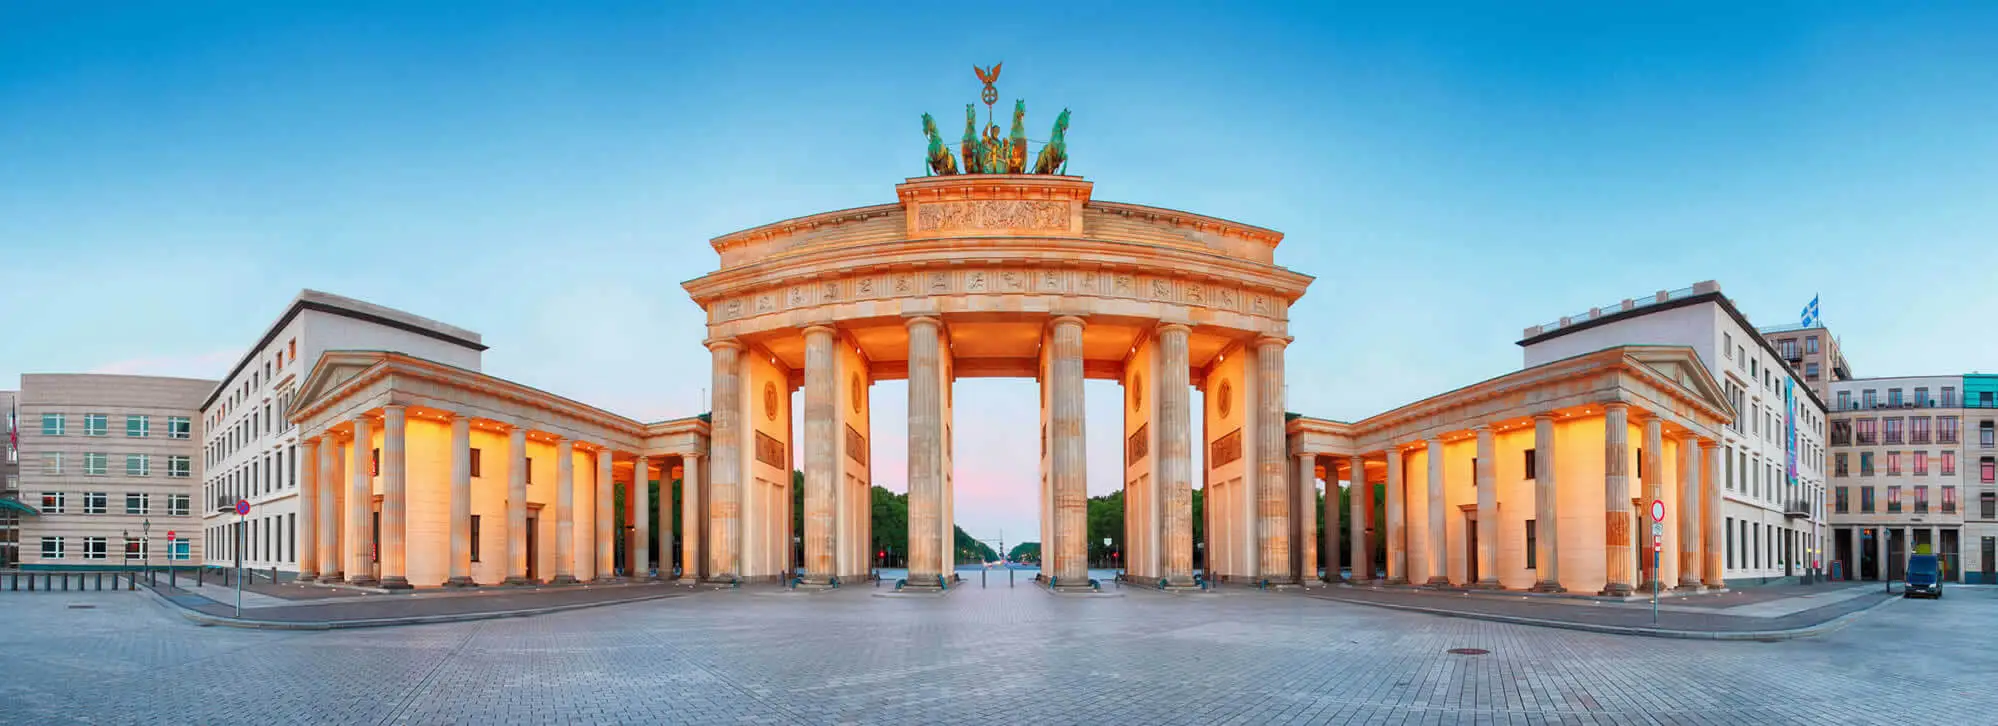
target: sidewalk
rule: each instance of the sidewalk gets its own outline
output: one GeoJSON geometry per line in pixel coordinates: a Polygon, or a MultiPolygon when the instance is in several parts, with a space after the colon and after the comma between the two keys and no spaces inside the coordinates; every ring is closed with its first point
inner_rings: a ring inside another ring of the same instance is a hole
{"type": "Polygon", "coordinates": [[[282,629],[329,629],[464,621],[530,615],[688,595],[698,590],[675,583],[624,583],[601,585],[484,588],[461,590],[426,590],[395,594],[376,594],[331,588],[287,585],[283,596],[245,591],[240,618],[236,613],[234,588],[202,587],[197,591],[168,585],[163,581],[156,587],[141,586],[189,619],[201,623],[239,627],[282,629]]]}
{"type": "Polygon", "coordinates": [[[1546,597],[1517,593],[1480,593],[1400,588],[1338,586],[1308,590],[1306,597],[1441,615],[1617,634],[1699,639],[1776,640],[1812,636],[1837,629],[1868,610],[1899,599],[1884,593],[1879,585],[1824,584],[1813,586],[1783,586],[1661,599],[1654,624],[1651,601],[1618,602],[1546,597]]]}

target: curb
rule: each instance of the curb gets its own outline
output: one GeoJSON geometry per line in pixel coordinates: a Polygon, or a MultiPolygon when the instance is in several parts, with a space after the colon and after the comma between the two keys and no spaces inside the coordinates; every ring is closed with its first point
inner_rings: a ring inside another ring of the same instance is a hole
{"type": "Polygon", "coordinates": [[[1888,598],[1867,607],[1844,614],[1819,624],[1783,630],[1743,631],[1697,631],[1594,624],[1487,613],[1478,613],[1410,605],[1361,601],[1319,596],[1310,596],[1327,601],[1450,617],[1619,635],[1682,639],[1728,641],[1753,641],[1788,640],[1815,636],[1833,632],[1849,625],[1865,614],[1898,601],[1903,598],[1888,598]]]}
{"type": "Polygon", "coordinates": [[[589,608],[626,604],[688,595],[680,592],[659,593],[608,601],[571,604],[513,610],[386,618],[372,618],[347,620],[295,621],[276,621],[213,615],[181,605],[148,587],[140,588],[161,606],[177,612],[187,620],[203,625],[216,625],[248,629],[321,631],[327,630],[461,622],[531,616],[589,608]]]}

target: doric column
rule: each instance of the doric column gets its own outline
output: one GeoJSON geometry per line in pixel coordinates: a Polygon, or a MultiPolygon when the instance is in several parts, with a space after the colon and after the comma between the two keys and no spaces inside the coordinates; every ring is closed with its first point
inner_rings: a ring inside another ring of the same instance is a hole
{"type": "Polygon", "coordinates": [[[1285,488],[1286,433],[1284,426],[1284,349],[1288,342],[1285,338],[1266,336],[1255,340],[1257,389],[1254,413],[1256,417],[1255,464],[1254,474],[1257,503],[1257,535],[1259,554],[1258,577],[1272,583],[1289,582],[1290,565],[1289,536],[1291,514],[1285,488]]]}
{"type": "Polygon", "coordinates": [[[1443,444],[1439,437],[1431,437],[1426,441],[1428,475],[1427,488],[1428,528],[1428,586],[1446,587],[1450,584],[1447,569],[1444,490],[1443,444]]]}
{"type": "Polygon", "coordinates": [[[518,585],[527,583],[527,562],[531,555],[526,548],[527,533],[526,516],[527,509],[526,428],[515,424],[509,429],[506,453],[506,468],[508,475],[504,540],[507,544],[506,584],[518,585]]]}
{"type": "Polygon", "coordinates": [[[1084,441],[1085,423],[1082,338],[1085,324],[1081,318],[1065,316],[1053,319],[1050,349],[1051,395],[1051,482],[1055,533],[1054,576],[1058,585],[1081,586],[1088,582],[1086,512],[1086,463],[1084,441]]]}
{"type": "Polygon", "coordinates": [[[1634,577],[1633,526],[1627,477],[1628,457],[1628,405],[1623,403],[1608,403],[1604,418],[1605,460],[1605,553],[1606,585],[1600,595],[1623,596],[1632,593],[1634,577]]]}
{"type": "Polygon", "coordinates": [[[1678,587],[1683,590],[1697,589],[1699,583],[1699,539],[1700,505],[1698,497],[1701,461],[1699,440],[1694,436],[1688,435],[1680,439],[1681,458],[1677,510],[1679,557],[1678,587]]]}
{"type": "Polygon", "coordinates": [[[449,488],[449,568],[446,586],[472,586],[470,553],[472,548],[470,523],[471,511],[470,436],[470,418],[457,414],[450,420],[450,448],[451,464],[449,488]]]}
{"type": "Polygon", "coordinates": [[[1351,580],[1354,584],[1366,584],[1371,582],[1375,571],[1370,538],[1367,531],[1367,523],[1371,513],[1371,492],[1366,481],[1364,455],[1351,456],[1348,499],[1348,518],[1349,546],[1351,550],[1352,573],[1351,580]]]}
{"type": "MultiPolygon", "coordinates": [[[[1723,465],[1719,441],[1702,439],[1699,443],[1705,463],[1705,476],[1698,493],[1700,517],[1703,521],[1703,565],[1701,569],[1701,583],[1705,588],[1716,589],[1724,587],[1723,557],[1725,532],[1723,528],[1721,492],[1723,465]]],[[[1855,545],[1854,554],[1859,551],[1855,545]]]]}
{"type": "Polygon", "coordinates": [[[1479,576],[1472,587],[1487,589],[1498,589],[1500,585],[1497,575],[1498,565],[1497,561],[1498,517],[1497,486],[1495,478],[1495,451],[1494,434],[1489,424],[1481,424],[1476,429],[1477,462],[1473,472],[1478,516],[1476,524],[1478,570],[1479,576]]]}
{"type": "MultiPolygon", "coordinates": [[[[1642,468],[1643,514],[1638,519],[1648,523],[1650,502],[1662,500],[1665,483],[1662,426],[1662,420],[1657,415],[1647,414],[1643,420],[1642,468]]],[[[1633,532],[1633,541],[1642,574],[1641,583],[1644,590],[1664,589],[1666,585],[1660,577],[1662,551],[1653,549],[1651,536],[1647,532],[1633,532]]]]}
{"type": "MultiPolygon", "coordinates": [[[[1403,454],[1399,448],[1391,445],[1387,450],[1387,467],[1385,515],[1386,519],[1387,584],[1399,585],[1408,583],[1408,563],[1406,533],[1406,501],[1403,454]]],[[[1327,528],[1334,528],[1328,515],[1327,528]]]]}
{"type": "Polygon", "coordinates": [[[943,387],[940,357],[940,321],[933,317],[914,317],[905,321],[908,337],[908,416],[909,558],[907,583],[913,587],[932,588],[946,572],[945,560],[950,554],[941,550],[943,493],[943,387]]]}
{"type": "Polygon", "coordinates": [[[556,525],[556,549],[554,566],[555,574],[550,583],[555,584],[572,584],[577,582],[574,572],[575,555],[574,540],[573,442],[566,438],[558,438],[555,445],[557,478],[556,525]]]}
{"type": "Polygon", "coordinates": [[[719,581],[733,581],[739,573],[739,559],[742,545],[741,508],[743,481],[743,454],[745,422],[741,421],[740,343],[732,339],[710,341],[714,389],[711,418],[711,450],[714,457],[712,491],[709,497],[708,575],[719,581]]]}
{"type": "Polygon", "coordinates": [[[363,414],[357,414],[352,420],[353,436],[348,467],[349,477],[347,548],[348,556],[347,573],[351,584],[370,586],[376,584],[372,554],[374,545],[371,520],[373,447],[369,419],[363,414]]]}
{"type": "Polygon", "coordinates": [[[342,522],[349,521],[340,510],[340,491],[345,484],[339,476],[340,441],[335,434],[329,432],[321,436],[316,464],[319,472],[318,503],[318,558],[320,582],[342,582],[342,522]]]}
{"type": "MultiPolygon", "coordinates": [[[[1328,474],[1324,495],[1323,528],[1310,535],[1318,542],[1316,558],[1308,558],[1304,567],[1300,568],[1308,578],[1314,576],[1317,563],[1323,561],[1325,582],[1336,583],[1341,582],[1340,569],[1341,557],[1339,543],[1339,491],[1336,469],[1328,474]]],[[[1311,454],[1299,454],[1297,458],[1298,477],[1303,481],[1301,501],[1305,502],[1308,510],[1317,497],[1316,489],[1318,456],[1311,454]]],[[[1300,519],[1311,521],[1315,529],[1318,518],[1307,516],[1300,519]]]]}
{"type": "MultiPolygon", "coordinates": [[[[634,461],[634,474],[627,498],[633,530],[632,543],[629,549],[629,560],[631,564],[631,577],[635,579],[649,579],[651,575],[651,528],[649,458],[640,454],[634,461]]],[[[662,503],[662,507],[670,510],[670,490],[662,503]]],[[[664,531],[670,533],[670,529],[664,531]]]]}
{"type": "Polygon", "coordinates": [[[1170,322],[1157,328],[1161,372],[1156,376],[1160,450],[1156,477],[1157,491],[1162,495],[1165,531],[1164,576],[1170,586],[1193,586],[1193,545],[1191,503],[1191,460],[1189,327],[1170,322]]]}
{"type": "MultiPolygon", "coordinates": [[[[1300,454],[1295,457],[1293,467],[1296,473],[1293,479],[1293,510],[1300,513],[1295,519],[1299,558],[1295,567],[1301,582],[1310,583],[1319,581],[1318,566],[1317,497],[1313,456],[1300,454]]],[[[1327,500],[1325,507],[1336,507],[1336,500],[1327,500]]]]}
{"type": "Polygon", "coordinates": [[[836,461],[837,437],[840,425],[836,403],[835,332],[830,326],[814,325],[805,329],[804,446],[803,536],[805,581],[815,584],[828,584],[837,575],[835,554],[838,546],[835,528],[836,489],[840,479],[836,461]]]}
{"type": "MultiPolygon", "coordinates": [[[[687,454],[682,456],[682,469],[681,492],[682,503],[680,523],[682,531],[680,535],[682,582],[697,582],[701,576],[702,556],[702,501],[704,488],[699,455],[687,454]]],[[[663,520],[666,515],[662,513],[662,531],[668,534],[672,532],[671,523],[663,520]]]]}
{"type": "Polygon", "coordinates": [[[406,577],[407,496],[406,491],[406,415],[404,406],[391,404],[383,407],[384,438],[381,468],[383,496],[381,523],[382,532],[379,559],[381,563],[381,587],[388,589],[409,589],[406,577]]]}
{"type": "Polygon", "coordinates": [[[615,528],[618,523],[615,508],[614,460],[612,451],[605,447],[599,447],[596,452],[596,473],[594,479],[594,524],[595,582],[610,582],[615,580],[615,528]]]}
{"type": "Polygon", "coordinates": [[[1535,414],[1535,449],[1534,454],[1536,543],[1536,583],[1532,591],[1560,593],[1566,590],[1560,585],[1558,534],[1558,510],[1559,492],[1557,480],[1558,461],[1555,446],[1555,420],[1551,413],[1535,414]]]}
{"type": "Polygon", "coordinates": [[[300,442],[301,459],[296,459],[292,462],[298,471],[297,515],[294,535],[296,542],[297,581],[303,582],[317,578],[318,560],[316,553],[318,543],[316,533],[318,500],[317,453],[319,438],[307,438],[300,442]]]}

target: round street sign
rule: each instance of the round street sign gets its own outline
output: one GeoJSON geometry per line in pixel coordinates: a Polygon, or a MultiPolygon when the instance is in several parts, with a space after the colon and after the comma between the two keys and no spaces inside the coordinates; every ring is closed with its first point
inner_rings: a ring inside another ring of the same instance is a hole
{"type": "Polygon", "coordinates": [[[234,512],[240,516],[246,516],[250,511],[250,503],[245,499],[240,499],[235,503],[234,512]]]}
{"type": "Polygon", "coordinates": [[[167,532],[167,539],[172,542],[176,537],[176,532],[171,530],[167,532]]]}
{"type": "Polygon", "coordinates": [[[1651,505],[1650,511],[1652,519],[1656,522],[1662,522],[1665,517],[1665,503],[1661,500],[1654,500],[1651,505]]]}

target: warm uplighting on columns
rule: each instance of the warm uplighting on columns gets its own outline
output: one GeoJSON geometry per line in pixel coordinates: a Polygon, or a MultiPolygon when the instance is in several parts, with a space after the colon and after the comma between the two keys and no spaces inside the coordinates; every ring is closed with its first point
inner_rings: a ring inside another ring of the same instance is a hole
{"type": "Polygon", "coordinates": [[[1444,487],[1443,445],[1440,437],[1433,436],[1426,441],[1428,526],[1427,535],[1428,585],[1442,587],[1449,586],[1446,550],[1446,529],[1444,487]]]}
{"type": "Polygon", "coordinates": [[[471,529],[470,418],[454,415],[449,418],[451,463],[449,487],[449,565],[448,578],[444,584],[448,587],[467,587],[475,584],[471,576],[471,529]]]}
{"type": "Polygon", "coordinates": [[[381,587],[389,589],[409,589],[406,577],[407,506],[406,473],[406,410],[400,405],[383,406],[384,439],[380,466],[382,481],[381,544],[378,558],[381,564],[381,587]]]}
{"type": "Polygon", "coordinates": [[[1474,555],[1478,560],[1477,565],[1479,576],[1471,586],[1482,589],[1499,589],[1497,554],[1498,548],[1498,512],[1494,432],[1489,424],[1477,426],[1475,431],[1477,459],[1474,471],[1477,509],[1478,518],[1475,527],[1478,546],[1474,555]]]}
{"type": "MultiPolygon", "coordinates": [[[[633,476],[627,496],[627,503],[633,528],[632,543],[628,550],[630,565],[630,576],[635,579],[649,579],[651,572],[651,528],[649,459],[641,454],[634,459],[633,476]]],[[[669,490],[662,499],[661,507],[670,511],[671,499],[669,490]]],[[[663,531],[670,533],[669,529],[663,531]]]]}
{"type": "Polygon", "coordinates": [[[316,579],[318,567],[316,526],[317,521],[319,478],[316,471],[319,438],[305,438],[300,443],[303,465],[297,465],[298,483],[296,526],[295,534],[297,551],[298,581],[303,582],[316,579]]]}
{"type": "Polygon", "coordinates": [[[829,584],[836,576],[837,536],[835,530],[836,489],[839,483],[836,454],[839,425],[837,406],[835,329],[822,325],[813,325],[804,330],[805,354],[803,444],[804,454],[803,533],[805,581],[817,585],[829,584]]]}
{"type": "Polygon", "coordinates": [[[1085,322],[1079,317],[1063,316],[1054,319],[1051,324],[1050,376],[1051,480],[1054,528],[1053,575],[1060,586],[1079,586],[1087,583],[1086,481],[1083,338],[1085,322]]]}
{"type": "MultiPolygon", "coordinates": [[[[682,582],[697,582],[702,574],[702,523],[707,520],[701,515],[705,489],[699,455],[687,454],[682,456],[681,502],[680,525],[682,531],[680,535],[682,582]]],[[[662,540],[672,532],[672,522],[664,520],[666,515],[662,513],[662,540]]],[[[662,504],[669,503],[670,499],[662,495],[662,504]]],[[[666,570],[667,562],[662,562],[662,572],[666,570]]]]}
{"type": "Polygon", "coordinates": [[[1675,511],[1678,528],[1679,559],[1678,588],[1682,590],[1694,590],[1698,588],[1699,552],[1698,528],[1700,509],[1698,494],[1701,462],[1698,438],[1688,433],[1679,440],[1681,459],[1675,511]]]}
{"type": "Polygon", "coordinates": [[[573,584],[579,581],[575,578],[573,462],[574,448],[573,442],[567,438],[555,437],[557,478],[555,575],[550,582],[554,584],[573,584]]]}
{"type": "Polygon", "coordinates": [[[1632,592],[1634,579],[1633,522],[1630,506],[1630,490],[1627,475],[1629,457],[1628,446],[1628,405],[1621,403],[1610,403],[1605,405],[1604,426],[1605,450],[1605,545],[1606,585],[1600,594],[1608,596],[1626,596],[1632,592]]]}
{"type": "MultiPolygon", "coordinates": [[[[1643,520],[1649,521],[1648,511],[1651,502],[1662,500],[1665,480],[1663,464],[1665,460],[1663,449],[1662,421],[1657,415],[1647,413],[1643,420],[1642,468],[1642,510],[1647,513],[1643,520]]],[[[1643,575],[1641,583],[1644,590],[1663,589],[1667,585],[1662,580],[1663,551],[1652,551],[1650,539],[1633,532],[1633,544],[1640,571],[1643,575]]]]}
{"type": "MultiPolygon", "coordinates": [[[[320,448],[316,464],[319,472],[318,507],[318,554],[320,583],[337,583],[343,581],[342,564],[343,523],[347,520],[340,508],[346,499],[343,493],[348,484],[341,479],[340,458],[340,438],[333,432],[327,432],[320,437],[320,448]]],[[[307,465],[315,464],[308,459],[307,465]]]]}
{"type": "MultiPolygon", "coordinates": [[[[1397,446],[1389,446],[1387,450],[1386,470],[1386,496],[1385,509],[1386,523],[1387,584],[1399,585],[1408,583],[1408,564],[1406,530],[1406,497],[1404,477],[1403,452],[1397,446]]],[[[1327,528],[1334,528],[1328,517],[1327,528]]]]}
{"type": "Polygon", "coordinates": [[[530,554],[527,550],[526,505],[527,481],[526,458],[526,428],[514,424],[507,429],[508,438],[506,468],[508,475],[504,536],[507,558],[505,583],[515,585],[526,584],[527,565],[530,554]]]}
{"type": "Polygon", "coordinates": [[[734,581],[739,573],[742,539],[741,510],[746,422],[741,421],[741,354],[744,346],[732,339],[718,339],[708,343],[712,358],[713,398],[711,416],[711,453],[713,458],[709,496],[707,573],[716,581],[734,581]]]}
{"type": "Polygon", "coordinates": [[[372,509],[372,436],[369,419],[363,414],[357,414],[352,421],[353,436],[347,468],[350,481],[347,501],[348,517],[346,547],[348,558],[347,572],[351,585],[372,586],[376,584],[372,558],[373,540],[371,519],[372,509]]]}
{"type": "Polygon", "coordinates": [[[1551,414],[1541,413],[1534,416],[1535,436],[1534,465],[1537,581],[1532,590],[1539,592],[1566,592],[1560,584],[1558,537],[1558,509],[1559,493],[1556,474],[1558,468],[1555,450],[1555,419],[1551,414]]]}
{"type": "Polygon", "coordinates": [[[1164,576],[1170,586],[1193,586],[1193,545],[1191,505],[1192,449],[1189,350],[1190,327],[1170,323],[1158,326],[1157,333],[1162,360],[1157,382],[1160,430],[1158,489],[1163,498],[1165,526],[1164,576]]]}
{"type": "Polygon", "coordinates": [[[1366,524],[1371,512],[1371,489],[1366,483],[1364,454],[1351,457],[1351,472],[1349,476],[1348,503],[1348,525],[1351,566],[1351,581],[1355,584],[1366,584],[1372,582],[1374,572],[1371,543],[1366,524]]]}
{"type": "MultiPolygon", "coordinates": [[[[1724,536],[1721,493],[1723,464],[1719,440],[1704,439],[1699,442],[1705,462],[1705,476],[1699,491],[1700,511],[1704,526],[1703,549],[1702,585],[1710,590],[1725,587],[1723,568],[1724,536]]],[[[1852,530],[1856,540],[1860,529],[1856,527],[1852,530]]],[[[1855,540],[1855,558],[1859,549],[1855,540]]]]}
{"type": "Polygon", "coordinates": [[[943,383],[940,357],[941,323],[934,317],[914,317],[905,321],[908,337],[908,403],[909,571],[907,582],[911,587],[932,588],[947,572],[945,562],[952,553],[942,550],[943,488],[943,383]]]}
{"type": "Polygon", "coordinates": [[[1291,514],[1285,484],[1286,435],[1284,424],[1284,351],[1289,339],[1265,335],[1255,340],[1255,367],[1257,400],[1253,402],[1255,419],[1254,472],[1256,506],[1256,532],[1259,552],[1257,576],[1273,583],[1290,581],[1290,545],[1288,540],[1291,514]]]}
{"type": "Polygon", "coordinates": [[[593,548],[595,581],[601,583],[615,581],[615,526],[617,522],[614,504],[615,495],[613,451],[606,447],[598,447],[595,454],[596,472],[593,479],[594,487],[593,548]]]}

